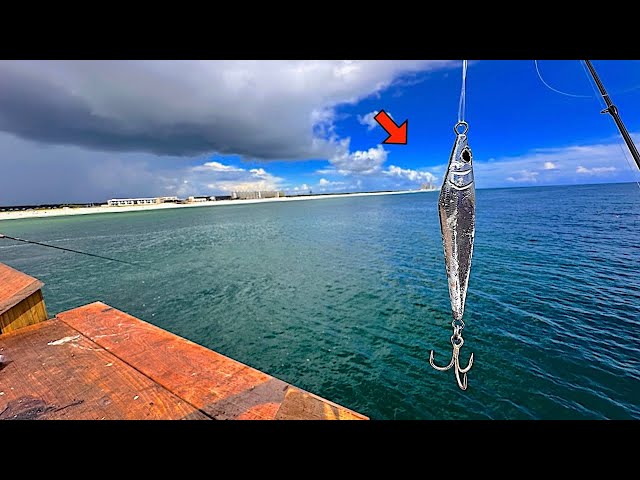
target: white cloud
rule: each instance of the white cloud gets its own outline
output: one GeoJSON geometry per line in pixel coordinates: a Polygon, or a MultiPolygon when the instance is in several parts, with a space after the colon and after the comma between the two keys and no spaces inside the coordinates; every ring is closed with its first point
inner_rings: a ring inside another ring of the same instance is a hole
{"type": "Polygon", "coordinates": [[[324,178],[321,178],[318,183],[319,188],[317,189],[321,192],[334,191],[347,191],[351,186],[351,191],[356,187],[348,185],[348,182],[340,181],[334,181],[328,180],[324,178]]]}
{"type": "Polygon", "coordinates": [[[240,172],[245,170],[240,168],[231,166],[229,165],[225,165],[215,161],[210,161],[212,162],[207,162],[202,165],[197,166],[192,168],[193,171],[210,172],[240,172]]]}
{"type": "Polygon", "coordinates": [[[334,168],[330,168],[325,168],[316,170],[314,173],[320,175],[337,175],[338,173],[338,171],[334,168]]]}
{"type": "Polygon", "coordinates": [[[319,175],[323,175],[319,182],[319,186],[324,190],[333,191],[358,190],[362,189],[371,190],[394,190],[415,189],[428,182],[435,183],[438,178],[431,172],[404,168],[392,165],[385,169],[384,165],[388,158],[388,153],[382,145],[366,150],[359,150],[349,153],[349,139],[341,141],[341,153],[329,159],[332,166],[314,171],[319,175]],[[346,182],[331,180],[324,176],[338,176],[350,180],[346,182]]]}
{"type": "Polygon", "coordinates": [[[258,178],[266,178],[270,175],[262,168],[257,168],[259,169],[254,168],[254,169],[249,170],[252,175],[258,178]]]}
{"type": "Polygon", "coordinates": [[[508,181],[520,183],[536,183],[539,172],[532,171],[526,170],[521,170],[517,172],[517,175],[508,177],[507,178],[508,181]]]}
{"type": "Polygon", "coordinates": [[[576,173],[580,174],[597,175],[599,174],[615,172],[618,168],[610,166],[608,167],[597,167],[587,168],[581,165],[576,168],[576,173]]]}
{"type": "MultiPolygon", "coordinates": [[[[374,117],[379,113],[378,109],[373,111],[368,113],[364,115],[358,115],[357,117],[360,124],[367,126],[367,130],[370,131],[381,125],[377,122],[374,117]]],[[[389,117],[393,119],[392,115],[388,112],[385,112],[389,115],[389,117]]]]}
{"type": "Polygon", "coordinates": [[[382,145],[362,151],[349,152],[349,141],[348,139],[341,142],[340,152],[329,159],[330,163],[334,166],[339,174],[344,175],[356,174],[361,175],[367,175],[379,173],[382,165],[387,159],[388,153],[382,145]]]}
{"type": "Polygon", "coordinates": [[[332,180],[322,177],[319,182],[320,191],[337,191],[372,190],[401,190],[418,188],[424,183],[436,183],[437,177],[430,172],[403,168],[393,165],[385,169],[384,164],[388,154],[381,145],[366,151],[358,151],[343,156],[338,159],[332,159],[332,163],[336,164],[336,168],[322,169],[315,172],[317,174],[336,176],[347,179],[349,181],[340,181],[332,180]]]}
{"type": "Polygon", "coordinates": [[[409,169],[405,169],[392,165],[384,172],[384,174],[397,177],[406,179],[412,182],[429,182],[434,183],[437,178],[432,173],[425,171],[420,171],[409,169]]]}
{"type": "MultiPolygon", "coordinates": [[[[500,187],[508,183],[517,183],[523,185],[551,185],[606,181],[615,182],[640,181],[640,172],[630,166],[621,151],[618,138],[612,138],[609,142],[575,145],[563,147],[535,149],[521,156],[505,157],[484,161],[477,159],[474,163],[474,175],[477,187],[482,188],[500,187]]],[[[638,133],[632,136],[636,142],[640,139],[638,133]]],[[[438,171],[436,166],[431,171],[438,171]]]]}
{"type": "Polygon", "coordinates": [[[263,168],[253,168],[248,170],[243,168],[223,164],[214,160],[191,168],[184,174],[188,176],[188,187],[177,188],[176,194],[183,195],[199,189],[199,193],[208,193],[255,190],[281,190],[284,179],[270,174],[263,168]]]}

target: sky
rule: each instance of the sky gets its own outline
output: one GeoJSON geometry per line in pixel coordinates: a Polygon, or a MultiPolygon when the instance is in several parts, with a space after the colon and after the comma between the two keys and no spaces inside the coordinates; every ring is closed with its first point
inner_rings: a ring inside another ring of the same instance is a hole
{"type": "MultiPolygon", "coordinates": [[[[462,74],[462,60],[154,61],[0,61],[0,205],[99,202],[118,197],[176,195],[225,195],[234,190],[284,190],[287,194],[416,189],[424,183],[440,184],[454,141],[462,74]],[[399,124],[408,119],[407,145],[381,144],[388,136],[372,117],[383,109],[399,124]]],[[[465,113],[477,188],[514,187],[640,181],[640,175],[609,116],[599,114],[602,107],[579,60],[538,60],[539,71],[547,85],[574,96],[560,94],[546,87],[538,76],[534,60],[473,60],[468,63],[465,113]]],[[[640,140],[640,60],[597,60],[592,61],[633,137],[640,140]]]]}

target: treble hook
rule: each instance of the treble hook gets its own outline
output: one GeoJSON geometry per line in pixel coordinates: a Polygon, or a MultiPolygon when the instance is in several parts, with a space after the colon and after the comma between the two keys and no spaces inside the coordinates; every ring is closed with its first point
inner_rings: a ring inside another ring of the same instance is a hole
{"type": "Polygon", "coordinates": [[[468,365],[464,368],[460,368],[459,357],[459,352],[464,343],[464,341],[461,335],[461,328],[457,326],[454,326],[454,332],[450,339],[453,346],[453,351],[450,363],[445,367],[439,367],[434,362],[434,351],[431,349],[429,361],[430,365],[437,370],[442,371],[446,371],[455,366],[455,374],[458,385],[460,389],[465,390],[467,389],[467,372],[472,368],[474,357],[474,353],[471,354],[468,365]],[[460,375],[462,373],[462,381],[460,375]]]}

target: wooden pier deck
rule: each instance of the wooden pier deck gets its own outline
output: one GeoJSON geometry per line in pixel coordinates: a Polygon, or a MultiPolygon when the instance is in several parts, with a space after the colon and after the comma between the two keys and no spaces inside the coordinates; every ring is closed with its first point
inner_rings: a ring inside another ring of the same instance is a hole
{"type": "MultiPolygon", "coordinates": [[[[58,314],[55,318],[0,334],[0,353],[3,357],[0,367],[0,419],[181,419],[200,420],[223,419],[250,420],[325,419],[368,419],[365,416],[312,394],[246,365],[141,320],[100,302],[96,302],[58,314]]],[[[7,268],[0,263],[0,277],[7,279],[7,268]]],[[[12,302],[18,305],[21,300],[14,298],[12,302]]]]}

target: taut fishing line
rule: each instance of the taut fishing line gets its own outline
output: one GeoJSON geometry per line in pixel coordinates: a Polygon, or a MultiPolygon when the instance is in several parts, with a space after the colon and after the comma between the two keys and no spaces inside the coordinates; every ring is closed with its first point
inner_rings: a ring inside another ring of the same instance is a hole
{"type": "Polygon", "coordinates": [[[46,244],[39,242],[28,240],[10,236],[5,234],[0,234],[0,239],[4,238],[24,243],[37,245],[50,248],[61,250],[84,255],[98,258],[110,261],[126,264],[132,266],[138,267],[153,268],[147,266],[135,263],[91,253],[81,251],[52,245],[46,244]]]}
{"type": "Polygon", "coordinates": [[[461,92],[459,102],[458,119],[458,123],[464,122],[466,103],[466,83],[467,69],[468,61],[463,59],[462,68],[462,79],[461,92]]]}

